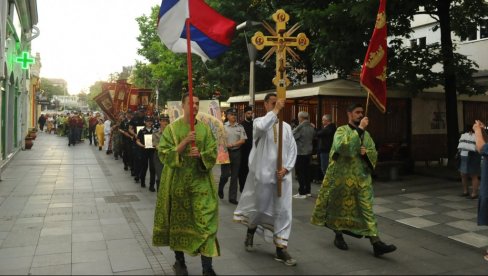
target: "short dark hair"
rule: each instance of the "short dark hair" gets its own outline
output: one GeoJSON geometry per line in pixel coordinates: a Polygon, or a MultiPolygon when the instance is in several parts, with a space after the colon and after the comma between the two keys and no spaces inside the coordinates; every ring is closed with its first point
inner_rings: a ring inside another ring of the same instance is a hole
{"type": "Polygon", "coordinates": [[[264,101],[267,102],[268,102],[268,100],[272,97],[277,97],[277,94],[273,92],[269,92],[271,93],[267,93],[265,96],[264,101]]]}
{"type": "MultiPolygon", "coordinates": [[[[184,104],[186,99],[187,98],[188,98],[190,94],[189,92],[185,92],[182,96],[181,100],[182,104],[184,104]]],[[[199,98],[197,95],[193,94],[193,97],[195,97],[199,98]]]]}
{"type": "Polygon", "coordinates": [[[364,108],[362,104],[358,103],[354,103],[350,105],[349,105],[347,109],[347,112],[352,112],[354,109],[359,108],[364,108]]]}

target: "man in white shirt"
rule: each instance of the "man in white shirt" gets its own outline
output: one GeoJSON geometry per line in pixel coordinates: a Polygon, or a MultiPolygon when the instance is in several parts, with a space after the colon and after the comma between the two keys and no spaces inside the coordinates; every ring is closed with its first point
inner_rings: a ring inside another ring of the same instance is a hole
{"type": "Polygon", "coordinates": [[[285,105],[285,99],[277,99],[276,93],[270,93],[265,96],[264,105],[267,111],[267,115],[255,119],[253,126],[253,146],[249,158],[249,172],[244,189],[237,207],[234,213],[234,221],[243,223],[248,226],[245,243],[246,251],[253,251],[253,238],[256,231],[273,241],[276,246],[276,253],[275,260],[282,262],[288,266],[296,266],[296,261],[287,252],[288,239],[291,231],[292,213],[292,170],[295,164],[297,153],[296,143],[290,125],[283,121],[283,137],[282,168],[277,170],[278,141],[279,137],[278,122],[278,114],[285,105]],[[277,196],[277,178],[282,179],[282,197],[277,196]]]}

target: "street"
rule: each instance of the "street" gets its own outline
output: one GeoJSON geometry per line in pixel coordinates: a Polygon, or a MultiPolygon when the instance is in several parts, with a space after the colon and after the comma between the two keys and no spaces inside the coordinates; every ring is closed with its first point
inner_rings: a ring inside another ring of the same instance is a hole
{"type": "MultiPolygon", "coordinates": [[[[62,275],[72,274],[137,275],[173,275],[174,254],[167,248],[153,247],[151,242],[154,209],[156,194],[140,187],[123,168],[121,160],[117,160],[85,142],[69,148],[67,138],[39,132],[33,148],[17,154],[2,174],[0,185],[0,274],[39,274],[62,275]]],[[[375,182],[377,220],[382,240],[396,245],[399,250],[379,258],[374,258],[369,240],[345,236],[349,251],[341,251],[333,246],[333,231],[312,225],[309,221],[319,185],[312,184],[312,198],[301,200],[293,199],[293,223],[288,252],[298,261],[297,267],[288,267],[273,259],[275,247],[256,236],[256,252],[251,253],[244,250],[245,226],[231,222],[235,205],[229,204],[226,191],[224,200],[220,201],[220,226],[218,235],[222,256],[214,259],[214,268],[217,274],[277,275],[340,274],[457,274],[488,274],[488,263],[482,258],[488,244],[488,227],[478,227],[476,223],[477,201],[458,197],[461,184],[441,179],[415,175],[403,177],[398,182],[375,182]]],[[[186,257],[189,273],[201,275],[200,257],[186,257]]],[[[217,181],[221,168],[215,165],[214,172],[217,181]]],[[[294,183],[294,194],[298,184],[294,183]]]]}

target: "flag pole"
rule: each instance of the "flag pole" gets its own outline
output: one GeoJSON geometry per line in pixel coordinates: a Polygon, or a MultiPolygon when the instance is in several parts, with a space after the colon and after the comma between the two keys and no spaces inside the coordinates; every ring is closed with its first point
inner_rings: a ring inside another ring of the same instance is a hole
{"type": "MultiPolygon", "coordinates": [[[[190,117],[189,119],[191,132],[192,131],[194,131],[194,111],[193,104],[194,106],[193,99],[193,90],[192,71],[192,67],[191,46],[191,39],[190,22],[190,18],[187,18],[185,23],[186,25],[187,50],[187,63],[189,94],[190,117]]],[[[193,141],[192,146],[195,146],[193,141]]]]}
{"type": "Polygon", "coordinates": [[[365,112],[364,116],[367,117],[368,113],[369,104],[370,98],[370,94],[371,93],[367,92],[367,99],[366,103],[365,112]]]}

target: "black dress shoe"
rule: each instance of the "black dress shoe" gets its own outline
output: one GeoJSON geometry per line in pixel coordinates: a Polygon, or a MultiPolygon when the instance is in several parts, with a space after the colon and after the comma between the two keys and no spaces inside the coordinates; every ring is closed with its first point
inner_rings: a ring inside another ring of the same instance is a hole
{"type": "Polygon", "coordinates": [[[155,192],[156,191],[154,187],[155,186],[150,186],[149,189],[150,192],[155,192]]]}
{"type": "Polygon", "coordinates": [[[238,201],[233,199],[232,199],[228,201],[230,202],[229,203],[236,205],[238,204],[238,201]]]}
{"type": "Polygon", "coordinates": [[[202,274],[205,276],[213,276],[217,275],[213,269],[211,268],[212,269],[204,270],[203,270],[202,274]]]}
{"type": "Polygon", "coordinates": [[[174,265],[173,266],[176,275],[188,275],[187,267],[186,267],[185,263],[181,263],[180,261],[176,261],[174,265]]]}
{"type": "Polygon", "coordinates": [[[388,245],[381,241],[380,241],[373,243],[373,245],[374,255],[377,257],[394,251],[397,249],[395,245],[392,244],[388,245]]]}
{"type": "Polygon", "coordinates": [[[139,182],[139,178],[137,177],[134,178],[134,179],[137,184],[139,182]]]}
{"type": "Polygon", "coordinates": [[[219,189],[218,194],[219,198],[222,199],[224,198],[224,194],[222,190],[221,192],[219,189]]]}
{"type": "Polygon", "coordinates": [[[348,250],[348,246],[344,239],[342,235],[341,236],[337,236],[337,234],[334,241],[334,245],[339,249],[344,250],[348,250]]]}
{"type": "Polygon", "coordinates": [[[124,166],[124,170],[127,171],[128,171],[128,167],[126,166],[124,166]]]}
{"type": "Polygon", "coordinates": [[[141,187],[144,188],[146,187],[145,183],[141,183],[141,187]]]}

